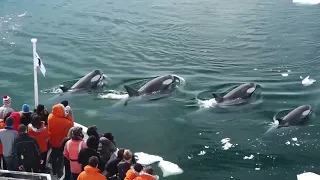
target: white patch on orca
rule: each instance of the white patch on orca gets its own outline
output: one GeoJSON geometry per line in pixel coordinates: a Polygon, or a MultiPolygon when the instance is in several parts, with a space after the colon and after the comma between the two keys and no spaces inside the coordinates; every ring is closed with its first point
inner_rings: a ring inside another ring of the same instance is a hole
{"type": "Polygon", "coordinates": [[[162,82],[164,83],[161,84],[165,85],[168,85],[172,83],[174,81],[172,79],[168,79],[162,82]]]}
{"type": "Polygon", "coordinates": [[[307,76],[307,77],[303,79],[301,83],[305,86],[307,86],[311,85],[315,82],[317,81],[313,79],[309,79],[309,76],[307,76]]]}
{"type": "Polygon", "coordinates": [[[303,116],[307,116],[310,112],[310,110],[307,110],[302,113],[303,116]]]}
{"type": "Polygon", "coordinates": [[[254,92],[256,88],[254,87],[247,89],[247,91],[246,92],[250,94],[254,92]]]}
{"type": "Polygon", "coordinates": [[[91,80],[91,82],[99,81],[99,80],[101,76],[99,75],[94,76],[91,80]]]}

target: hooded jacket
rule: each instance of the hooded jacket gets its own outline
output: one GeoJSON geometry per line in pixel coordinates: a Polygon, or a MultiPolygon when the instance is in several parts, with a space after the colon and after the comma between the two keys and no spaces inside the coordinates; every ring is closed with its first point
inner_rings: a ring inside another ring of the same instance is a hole
{"type": "Polygon", "coordinates": [[[80,173],[77,180],[107,180],[107,178],[101,174],[99,169],[88,165],[86,167],[85,165],[84,171],[80,173]]]}
{"type": "Polygon", "coordinates": [[[99,141],[99,144],[98,151],[100,155],[100,158],[106,165],[109,160],[111,155],[111,154],[117,150],[113,143],[105,137],[101,137],[99,141]]]}
{"type": "Polygon", "coordinates": [[[18,132],[18,128],[20,125],[20,113],[18,112],[12,112],[10,116],[14,119],[14,122],[13,129],[18,132]]]}
{"type": "Polygon", "coordinates": [[[136,172],[132,166],[128,171],[127,170],[126,176],[124,180],[134,180],[137,176],[138,178],[139,173],[136,172]]]}
{"type": "Polygon", "coordinates": [[[141,173],[139,176],[134,179],[135,180],[157,180],[160,178],[156,175],[152,175],[145,173],[141,173]]]}
{"type": "Polygon", "coordinates": [[[47,143],[49,138],[49,134],[47,129],[44,125],[42,128],[38,129],[33,127],[32,124],[29,124],[28,129],[28,134],[32,137],[34,137],[37,141],[40,147],[40,149],[42,153],[47,151],[48,150],[47,143]]]}
{"type": "Polygon", "coordinates": [[[52,113],[49,114],[48,119],[48,123],[49,141],[50,145],[55,148],[61,148],[62,142],[62,141],[67,135],[68,131],[74,124],[73,120],[70,114],[66,115],[66,111],[64,106],[61,104],[55,104],[52,109],[52,113]]]}

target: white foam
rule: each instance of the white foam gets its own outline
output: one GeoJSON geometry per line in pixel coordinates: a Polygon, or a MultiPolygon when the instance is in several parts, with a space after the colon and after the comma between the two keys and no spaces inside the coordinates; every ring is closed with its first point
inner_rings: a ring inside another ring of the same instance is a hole
{"type": "Polygon", "coordinates": [[[232,147],[234,147],[234,145],[229,142],[230,140],[230,138],[225,138],[221,140],[222,145],[223,144],[222,148],[223,150],[227,150],[231,148],[232,147]]]}
{"type": "Polygon", "coordinates": [[[295,137],[291,139],[294,141],[296,141],[299,140],[295,137]]]}
{"type": "Polygon", "coordinates": [[[217,104],[217,100],[216,102],[215,98],[211,98],[213,99],[205,100],[198,100],[198,104],[200,108],[208,108],[213,107],[217,104]]]}
{"type": "Polygon", "coordinates": [[[254,158],[254,155],[249,155],[251,156],[246,156],[242,159],[246,160],[249,159],[250,160],[254,158]]]}
{"type": "Polygon", "coordinates": [[[17,15],[19,16],[17,17],[22,17],[26,15],[26,11],[25,13],[17,15]]]}
{"type": "Polygon", "coordinates": [[[260,168],[255,168],[256,171],[260,170],[260,168]]]}
{"type": "Polygon", "coordinates": [[[149,165],[154,163],[159,162],[162,160],[163,160],[163,158],[159,156],[153,155],[148,154],[143,152],[136,152],[135,155],[136,155],[138,160],[137,162],[143,165],[149,165]]]}
{"type": "Polygon", "coordinates": [[[210,146],[205,146],[206,149],[210,148],[208,147],[210,146]]]}
{"type": "Polygon", "coordinates": [[[172,162],[162,160],[162,161],[159,162],[158,167],[162,170],[163,174],[163,177],[167,177],[168,176],[182,174],[183,172],[183,171],[177,164],[171,163],[172,162]]]}
{"type": "Polygon", "coordinates": [[[312,172],[304,172],[306,173],[298,174],[297,176],[297,180],[320,180],[320,175],[316,174],[312,172]]]}
{"type": "Polygon", "coordinates": [[[308,76],[302,80],[302,84],[305,86],[309,86],[313,84],[313,83],[317,81],[313,79],[309,79],[309,76],[308,76]]]}
{"type": "Polygon", "coordinates": [[[290,141],[288,141],[284,144],[289,145],[291,144],[290,141]]]}
{"type": "Polygon", "coordinates": [[[124,99],[129,97],[129,95],[127,94],[120,94],[116,92],[109,92],[111,93],[103,94],[99,94],[99,95],[98,97],[102,99],[124,99]]]}
{"type": "Polygon", "coordinates": [[[283,77],[287,77],[288,75],[288,73],[283,73],[281,74],[283,77]]]}
{"type": "Polygon", "coordinates": [[[300,4],[313,5],[320,4],[320,0],[293,0],[293,3],[300,4]]]}

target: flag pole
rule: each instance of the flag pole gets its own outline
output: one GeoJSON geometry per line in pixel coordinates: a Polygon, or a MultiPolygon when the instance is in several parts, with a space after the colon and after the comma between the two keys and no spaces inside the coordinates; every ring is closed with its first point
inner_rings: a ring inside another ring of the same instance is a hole
{"type": "Polygon", "coordinates": [[[33,45],[33,61],[34,67],[33,65],[34,69],[34,95],[35,105],[35,109],[37,108],[38,104],[38,88],[37,73],[37,68],[38,68],[36,63],[38,63],[35,60],[36,54],[35,56],[36,52],[36,47],[37,39],[33,38],[32,37],[31,41],[33,45]]]}

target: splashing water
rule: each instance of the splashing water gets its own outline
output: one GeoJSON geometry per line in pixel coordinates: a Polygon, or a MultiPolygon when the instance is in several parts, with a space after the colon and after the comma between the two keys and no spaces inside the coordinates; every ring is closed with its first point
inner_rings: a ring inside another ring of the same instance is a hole
{"type": "Polygon", "coordinates": [[[113,90],[109,90],[107,94],[102,93],[98,95],[99,98],[104,99],[113,99],[115,100],[128,98],[130,96],[126,93],[121,93],[118,91],[113,90]]]}

